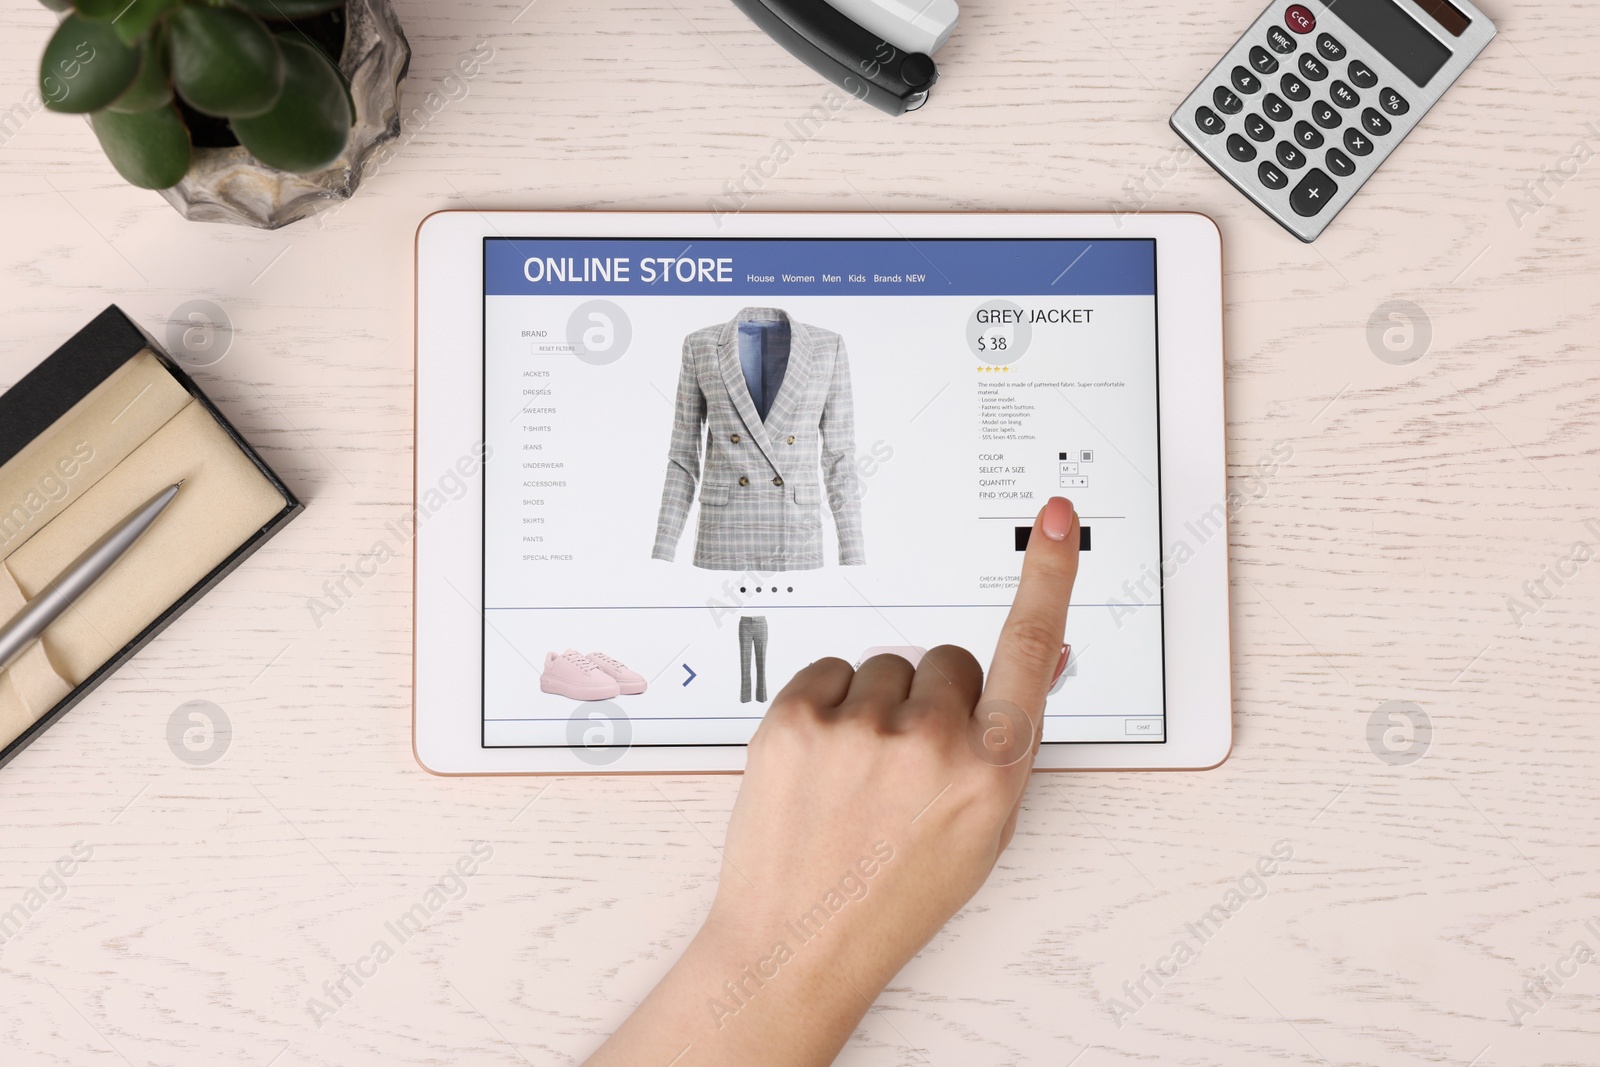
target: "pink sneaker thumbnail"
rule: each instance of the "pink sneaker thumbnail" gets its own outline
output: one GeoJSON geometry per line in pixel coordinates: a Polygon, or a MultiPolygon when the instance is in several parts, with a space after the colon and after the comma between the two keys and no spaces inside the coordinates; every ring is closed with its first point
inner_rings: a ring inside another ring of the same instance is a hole
{"type": "Polygon", "coordinates": [[[644,693],[647,687],[646,679],[619,661],[607,655],[597,652],[590,652],[586,658],[618,684],[621,695],[636,695],[644,693]]]}
{"type": "Polygon", "coordinates": [[[603,700],[618,696],[622,691],[616,680],[576,650],[568,648],[564,654],[547,653],[544,670],[540,679],[540,689],[546,693],[564,696],[581,701],[603,700]]]}

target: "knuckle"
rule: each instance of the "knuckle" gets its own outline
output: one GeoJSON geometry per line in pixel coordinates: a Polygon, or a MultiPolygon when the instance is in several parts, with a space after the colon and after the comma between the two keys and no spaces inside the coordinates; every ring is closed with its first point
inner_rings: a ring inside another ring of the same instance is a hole
{"type": "Polygon", "coordinates": [[[764,718],[749,742],[751,759],[766,755],[785,759],[805,752],[812,743],[821,721],[817,710],[805,703],[790,703],[780,709],[776,703],[764,718]]]}
{"type": "Polygon", "coordinates": [[[821,701],[811,694],[802,692],[798,693],[780,694],[773,702],[763,724],[772,724],[774,728],[791,729],[806,723],[819,720],[823,715],[824,709],[821,701]]]}
{"type": "Polygon", "coordinates": [[[883,701],[876,698],[860,694],[850,694],[832,712],[832,720],[841,723],[852,723],[860,721],[880,721],[886,708],[883,701]]]}
{"type": "Polygon", "coordinates": [[[923,662],[943,669],[952,673],[970,674],[974,673],[981,676],[982,668],[975,656],[964,647],[951,644],[942,644],[929,650],[923,658],[923,662]]]}
{"type": "Polygon", "coordinates": [[[1061,652],[1061,636],[1048,625],[1032,619],[1023,619],[1010,621],[1002,635],[1001,646],[1006,655],[1025,666],[1054,665],[1061,652]]]}
{"type": "Polygon", "coordinates": [[[916,677],[922,679],[926,689],[928,680],[937,679],[947,684],[933,689],[974,696],[982,687],[984,674],[983,669],[968,650],[955,645],[942,645],[931,650],[924,655],[916,671],[916,677]]]}
{"type": "Polygon", "coordinates": [[[904,656],[895,652],[881,652],[862,662],[861,666],[863,670],[870,664],[877,664],[897,668],[903,664],[906,668],[910,669],[910,661],[904,656]]]}
{"type": "Polygon", "coordinates": [[[942,694],[935,696],[912,696],[903,701],[881,720],[880,733],[915,734],[925,737],[942,734],[953,729],[957,717],[951,713],[957,702],[953,697],[942,694]]]}
{"type": "Polygon", "coordinates": [[[1029,573],[1029,578],[1059,581],[1069,581],[1075,576],[1078,565],[1077,553],[1059,551],[1065,544],[1075,545],[1079,536],[1076,532],[1079,528],[1076,522],[1068,533],[1066,542],[1045,544],[1041,538],[1041,548],[1047,547],[1053,550],[1026,554],[1024,561],[1024,570],[1029,573]]]}

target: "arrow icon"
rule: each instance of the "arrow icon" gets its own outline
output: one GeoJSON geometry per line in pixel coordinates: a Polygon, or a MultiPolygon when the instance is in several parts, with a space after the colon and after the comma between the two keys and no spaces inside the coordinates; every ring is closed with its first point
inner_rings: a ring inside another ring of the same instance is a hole
{"type": "Polygon", "coordinates": [[[682,664],[683,668],[688,672],[688,677],[682,682],[682,686],[687,687],[697,676],[696,672],[686,664],[682,664]]]}

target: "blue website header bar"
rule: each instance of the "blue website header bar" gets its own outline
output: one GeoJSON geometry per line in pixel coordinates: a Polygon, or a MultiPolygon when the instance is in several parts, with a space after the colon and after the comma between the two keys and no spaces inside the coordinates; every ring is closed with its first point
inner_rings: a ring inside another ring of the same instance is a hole
{"type": "Polygon", "coordinates": [[[966,239],[864,240],[842,239],[557,239],[485,238],[485,286],[487,295],[603,294],[776,296],[781,295],[1155,295],[1155,244],[1152,239],[1067,240],[1045,239],[976,240],[966,239]]]}

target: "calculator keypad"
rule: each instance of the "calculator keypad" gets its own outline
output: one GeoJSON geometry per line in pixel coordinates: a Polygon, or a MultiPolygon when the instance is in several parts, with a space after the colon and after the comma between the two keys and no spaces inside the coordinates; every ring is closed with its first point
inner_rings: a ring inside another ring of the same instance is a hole
{"type": "MultiPolygon", "coordinates": [[[[1172,118],[1175,127],[1218,169],[1299,237],[1310,241],[1393,148],[1442,90],[1418,89],[1407,80],[1386,84],[1397,75],[1372,45],[1343,23],[1332,0],[1315,5],[1274,1],[1172,118]]],[[[1478,48],[1494,34],[1487,25],[1478,48]]]]}

